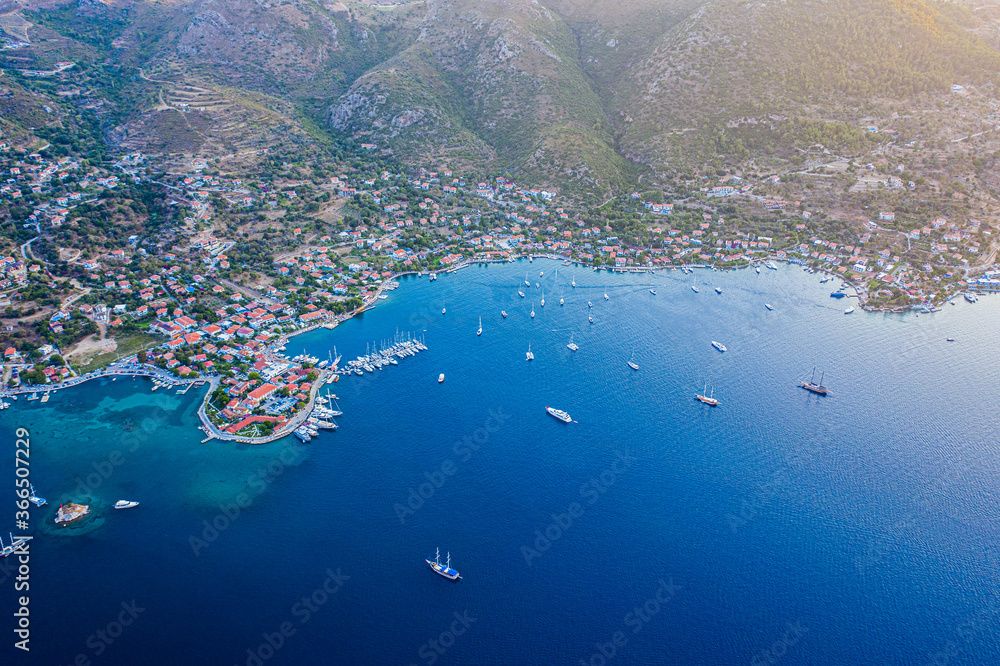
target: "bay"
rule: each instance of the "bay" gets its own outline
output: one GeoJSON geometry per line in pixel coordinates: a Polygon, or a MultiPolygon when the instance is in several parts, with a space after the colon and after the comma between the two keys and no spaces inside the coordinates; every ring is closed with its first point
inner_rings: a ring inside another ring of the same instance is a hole
{"type": "MultiPolygon", "coordinates": [[[[325,358],[335,345],[346,361],[400,335],[421,336],[430,350],[363,377],[344,377],[332,388],[344,413],[338,430],[301,447],[294,438],[255,448],[201,440],[196,411],[203,394],[154,393],[146,380],[99,380],[0,412],[0,428],[10,451],[8,505],[13,515],[14,429],[30,430],[32,482],[50,504],[32,511],[30,660],[5,643],[13,663],[69,664],[81,653],[96,663],[274,664],[313,663],[406,664],[613,663],[765,663],[779,653],[789,663],[927,663],[943,652],[953,664],[997,662],[998,423],[991,360],[1000,335],[997,300],[951,306],[934,315],[842,314],[848,302],[828,297],[832,287],[790,265],[777,270],[614,275],[546,260],[466,268],[438,279],[409,277],[376,308],[337,327],[294,337],[287,347],[325,358]],[[76,529],[51,524],[59,499],[85,499],[95,514],[76,529]],[[464,578],[455,584],[433,574],[424,562],[438,546],[464,578]],[[826,398],[810,394],[796,384],[816,367],[831,392],[826,398]],[[546,405],[567,410],[576,422],[566,425],[544,413],[546,405]],[[693,400],[706,384],[721,404],[715,409],[693,400]],[[112,639],[124,607],[133,603],[134,620],[112,639]],[[142,501],[134,510],[113,511],[117,498],[142,501]]],[[[14,577],[1,570],[3,608],[15,608],[14,577]]]]}

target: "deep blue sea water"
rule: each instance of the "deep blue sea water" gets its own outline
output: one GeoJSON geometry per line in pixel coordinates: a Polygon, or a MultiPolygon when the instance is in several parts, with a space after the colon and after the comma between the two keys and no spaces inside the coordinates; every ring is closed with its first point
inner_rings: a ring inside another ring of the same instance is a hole
{"type": "Polygon", "coordinates": [[[200,442],[196,411],[202,393],[153,392],[146,380],[97,381],[0,413],[5,451],[3,536],[14,527],[14,428],[31,431],[31,479],[50,505],[32,510],[30,659],[13,648],[14,579],[0,560],[0,663],[70,664],[81,655],[92,664],[705,664],[1000,664],[1000,553],[1000,448],[996,370],[1000,308],[993,297],[928,315],[841,314],[849,302],[828,297],[833,285],[791,266],[780,270],[613,275],[542,261],[469,268],[434,282],[412,277],[373,310],[338,327],[293,338],[288,350],[325,357],[334,344],[346,360],[403,331],[422,336],[430,350],[368,376],[344,378],[335,387],[343,413],[339,430],[300,448],[292,438],[259,448],[200,442]],[[58,500],[86,498],[96,514],[78,529],[51,525],[58,500]],[[433,574],[424,562],[440,546],[464,578],[455,584],[433,574]],[[815,367],[824,372],[829,397],[813,396],[795,385],[815,367]],[[713,410],[692,398],[707,384],[722,404],[713,410]],[[567,409],[577,422],[563,425],[543,412],[546,405],[567,409]],[[131,512],[110,509],[122,497],[143,503],[131,512]]]}

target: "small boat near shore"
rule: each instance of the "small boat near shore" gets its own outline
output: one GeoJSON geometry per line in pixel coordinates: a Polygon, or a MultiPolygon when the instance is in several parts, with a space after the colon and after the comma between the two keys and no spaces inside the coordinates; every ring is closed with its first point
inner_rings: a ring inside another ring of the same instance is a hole
{"type": "Polygon", "coordinates": [[[10,545],[4,545],[1,538],[0,541],[0,558],[4,558],[9,556],[22,549],[31,537],[29,536],[25,536],[13,537],[12,533],[8,533],[11,541],[10,545]]]}
{"type": "Polygon", "coordinates": [[[29,484],[30,494],[27,499],[33,504],[38,507],[42,506],[46,504],[46,499],[38,496],[37,495],[33,486],[33,484],[29,484]]]}
{"type": "Polygon", "coordinates": [[[849,306],[844,312],[845,315],[852,314],[855,310],[856,309],[852,306],[849,306]]]}

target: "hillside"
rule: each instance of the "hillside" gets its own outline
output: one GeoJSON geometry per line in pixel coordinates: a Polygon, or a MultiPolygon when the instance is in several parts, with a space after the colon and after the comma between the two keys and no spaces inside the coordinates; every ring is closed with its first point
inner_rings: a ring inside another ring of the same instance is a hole
{"type": "MultiPolygon", "coordinates": [[[[549,0],[427,0],[388,5],[354,1],[144,0],[34,0],[0,9],[0,24],[12,38],[30,37],[31,48],[4,52],[1,67],[49,67],[61,60],[74,60],[87,75],[87,94],[113,145],[172,155],[174,161],[222,157],[235,167],[252,168],[252,155],[270,145],[307,152],[314,141],[375,144],[378,156],[415,167],[447,166],[486,177],[506,173],[522,181],[596,199],[658,176],[664,182],[705,169],[738,168],[763,160],[786,159],[816,142],[843,154],[858,154],[873,144],[861,126],[948,93],[950,85],[993,86],[1000,63],[994,42],[997,10],[929,0],[798,0],[752,3],[733,0],[549,0]]],[[[3,117],[12,136],[23,129],[17,114],[38,116],[37,106],[3,117]]],[[[937,125],[926,132],[941,135],[947,128],[937,125]]]]}
{"type": "Polygon", "coordinates": [[[330,125],[339,131],[362,136],[407,160],[417,155],[448,165],[516,173],[541,183],[559,178],[579,181],[599,190],[609,189],[625,162],[614,149],[603,104],[580,63],[575,35],[557,13],[528,0],[506,3],[486,3],[467,0],[446,0],[434,3],[422,25],[420,38],[414,45],[361,77],[329,112],[330,125]]]}
{"type": "Polygon", "coordinates": [[[737,165],[765,153],[774,155],[817,142],[838,150],[857,151],[867,144],[858,123],[863,116],[906,105],[921,94],[946,92],[952,83],[981,84],[993,82],[1000,67],[997,50],[980,36],[986,20],[959,5],[911,0],[792,0],[780,3],[747,3],[734,0],[614,3],[595,0],[557,0],[548,7],[526,0],[490,3],[443,0],[433,3],[414,45],[360,77],[328,112],[333,129],[364,138],[404,159],[469,164],[491,171],[508,171],[544,184],[582,185],[599,190],[620,184],[642,171],[628,165],[633,161],[665,175],[709,163],[737,165]]]}
{"type": "Polygon", "coordinates": [[[923,93],[945,93],[952,83],[979,84],[995,82],[1000,63],[997,51],[968,30],[978,22],[972,13],[953,3],[928,3],[917,0],[833,0],[823,3],[794,0],[784,3],[749,3],[721,0],[706,6],[674,32],[667,34],[625,81],[627,92],[618,99],[623,111],[633,118],[624,134],[623,149],[651,164],[710,160],[718,152],[740,161],[768,149],[774,150],[821,141],[831,147],[851,151],[860,148],[860,119],[866,116],[903,108],[923,93]]]}

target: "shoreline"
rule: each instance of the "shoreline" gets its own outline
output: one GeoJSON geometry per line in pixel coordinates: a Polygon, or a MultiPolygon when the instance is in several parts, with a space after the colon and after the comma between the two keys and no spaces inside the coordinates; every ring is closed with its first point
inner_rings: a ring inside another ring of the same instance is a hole
{"type": "MultiPolygon", "coordinates": [[[[56,384],[4,387],[0,394],[0,398],[40,393],[46,395],[59,390],[77,387],[93,379],[125,377],[146,377],[172,388],[183,387],[184,394],[196,385],[208,384],[209,388],[198,409],[201,431],[208,435],[201,443],[214,439],[255,445],[266,444],[291,435],[295,429],[308,419],[314,409],[318,392],[330,376],[337,373],[337,367],[323,369],[311,388],[309,399],[304,408],[278,430],[265,437],[244,437],[224,432],[212,423],[207,414],[207,403],[221,381],[219,376],[201,376],[190,379],[179,378],[154,366],[132,367],[115,367],[120,364],[130,365],[138,361],[135,354],[101,368],[56,384]]],[[[266,346],[270,355],[284,358],[276,349],[288,345],[293,337],[323,328],[330,330],[366,311],[374,309],[379,296],[393,284],[400,285],[398,279],[409,276],[421,277],[433,273],[456,273],[475,264],[512,263],[527,258],[537,258],[563,262],[568,261],[575,266],[594,268],[585,263],[565,256],[545,253],[522,253],[502,260],[470,258],[443,270],[414,270],[398,273],[382,281],[370,299],[351,312],[333,316],[300,329],[283,333],[266,346]]],[[[940,306],[911,305],[892,308],[872,308],[867,305],[858,286],[850,282],[843,276],[825,267],[815,268],[801,262],[769,256],[751,260],[745,265],[722,269],[708,264],[686,264],[662,266],[616,268],[611,266],[596,267],[611,273],[629,274],[644,273],[654,274],[661,271],[673,271],[682,267],[690,269],[737,270],[771,262],[799,265],[840,280],[855,292],[845,297],[858,299],[858,307],[866,313],[885,312],[899,314],[915,311],[924,312],[941,311],[940,306]]]]}

